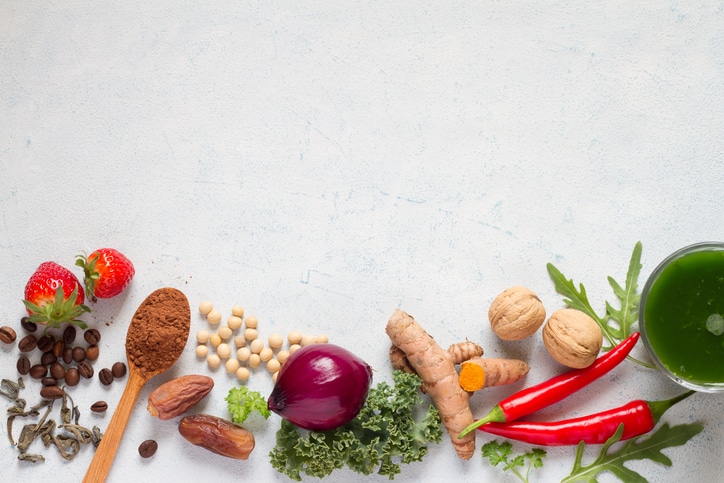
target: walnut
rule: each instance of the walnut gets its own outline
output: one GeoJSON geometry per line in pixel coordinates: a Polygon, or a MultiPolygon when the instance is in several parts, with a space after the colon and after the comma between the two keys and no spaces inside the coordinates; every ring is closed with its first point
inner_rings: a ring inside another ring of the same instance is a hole
{"type": "Polygon", "coordinates": [[[505,290],[496,297],[489,308],[488,315],[492,329],[502,340],[520,340],[528,337],[535,333],[544,322],[546,314],[545,309],[541,301],[534,292],[524,286],[514,286],[505,290]]]}
{"type": "Polygon", "coordinates": [[[596,359],[602,347],[603,337],[600,327],[590,316],[578,310],[572,309],[561,309],[552,314],[543,328],[542,333],[544,345],[549,353],[556,361],[570,368],[585,368],[592,364],[596,359]]]}

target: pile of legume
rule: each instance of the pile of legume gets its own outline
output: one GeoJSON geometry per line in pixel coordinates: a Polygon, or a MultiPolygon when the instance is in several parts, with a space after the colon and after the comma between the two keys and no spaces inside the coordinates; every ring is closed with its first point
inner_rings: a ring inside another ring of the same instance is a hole
{"type": "Polygon", "coordinates": [[[286,339],[289,344],[285,347],[283,335],[276,333],[271,333],[266,342],[259,337],[258,318],[253,315],[245,316],[244,308],[237,305],[231,308],[231,315],[227,320],[225,325],[219,325],[224,315],[209,301],[202,301],[198,307],[200,314],[206,318],[210,328],[199,329],[196,334],[197,345],[196,354],[199,359],[205,359],[210,369],[214,370],[221,366],[223,361],[226,372],[235,375],[238,380],[245,381],[250,378],[252,371],[264,365],[267,371],[275,382],[279,370],[293,352],[303,346],[315,343],[327,343],[329,339],[323,334],[317,336],[307,335],[297,330],[289,332],[286,339]]]}

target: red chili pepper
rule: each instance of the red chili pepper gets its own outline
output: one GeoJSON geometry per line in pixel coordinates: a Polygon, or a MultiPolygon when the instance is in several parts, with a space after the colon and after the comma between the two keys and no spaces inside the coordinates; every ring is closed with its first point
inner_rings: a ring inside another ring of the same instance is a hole
{"type": "Polygon", "coordinates": [[[608,352],[597,359],[587,368],[572,370],[541,383],[522,390],[503,400],[490,411],[487,416],[476,421],[467,427],[459,434],[459,439],[484,424],[492,422],[510,422],[556,403],[603,376],[623,361],[631,351],[637,342],[640,336],[639,332],[634,332],[630,336],[608,352]]]}
{"type": "Polygon", "coordinates": [[[506,438],[541,446],[553,446],[576,445],[582,441],[588,444],[603,444],[616,432],[620,424],[625,424],[621,440],[625,440],[647,433],[652,430],[665,411],[678,402],[694,393],[694,391],[688,391],[674,398],[664,401],[649,402],[642,400],[634,400],[620,407],[586,416],[566,420],[551,422],[528,422],[518,421],[506,423],[486,423],[478,429],[506,438]]]}

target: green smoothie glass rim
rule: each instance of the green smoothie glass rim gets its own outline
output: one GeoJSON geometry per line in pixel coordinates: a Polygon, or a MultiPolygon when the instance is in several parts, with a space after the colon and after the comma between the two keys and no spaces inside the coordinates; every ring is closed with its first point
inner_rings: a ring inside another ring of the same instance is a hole
{"type": "Polygon", "coordinates": [[[709,241],[696,243],[686,246],[675,251],[668,256],[656,267],[648,278],[642,290],[639,306],[639,329],[643,343],[647,351],[657,368],[670,379],[681,386],[685,388],[701,392],[715,393],[724,392],[724,382],[720,383],[710,383],[694,382],[687,380],[672,372],[662,363],[651,344],[648,337],[644,318],[646,301],[651,288],[656,281],[663,270],[676,260],[692,253],[707,251],[724,251],[724,242],[709,241]]]}

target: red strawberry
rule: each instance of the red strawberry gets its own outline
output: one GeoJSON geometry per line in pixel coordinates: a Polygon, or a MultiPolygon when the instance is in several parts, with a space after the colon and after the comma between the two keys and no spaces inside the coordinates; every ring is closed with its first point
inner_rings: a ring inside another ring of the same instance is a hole
{"type": "Polygon", "coordinates": [[[102,248],[94,251],[87,257],[81,254],[76,257],[76,265],[83,268],[85,276],[85,287],[88,298],[94,302],[99,298],[111,298],[121,293],[128,285],[135,274],[135,270],[132,263],[127,257],[117,250],[112,248],[102,248]]]}
{"type": "Polygon", "coordinates": [[[48,261],[40,264],[27,283],[24,292],[25,297],[23,301],[32,322],[43,324],[48,328],[59,327],[61,323],[66,322],[74,324],[84,329],[88,326],[83,321],[78,319],[83,313],[91,311],[88,307],[84,305],[84,293],[82,285],[76,276],[66,268],[54,262],[48,261]]]}

